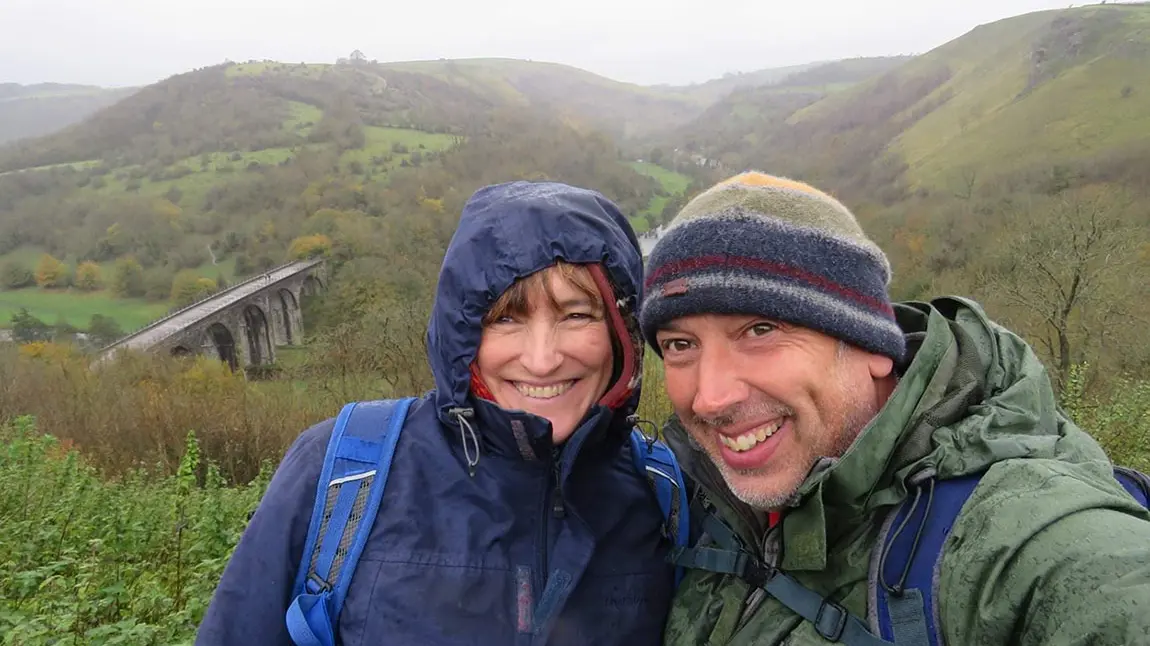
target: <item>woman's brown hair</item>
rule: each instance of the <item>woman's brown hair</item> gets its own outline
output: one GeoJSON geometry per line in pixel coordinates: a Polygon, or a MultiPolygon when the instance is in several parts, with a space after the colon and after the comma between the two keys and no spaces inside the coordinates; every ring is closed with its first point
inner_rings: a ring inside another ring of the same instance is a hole
{"type": "Polygon", "coordinates": [[[557,273],[559,278],[572,285],[590,299],[593,306],[601,314],[604,309],[604,300],[588,267],[559,260],[555,264],[516,281],[511,287],[507,289],[491,307],[482,320],[482,324],[486,326],[505,316],[524,316],[530,312],[532,301],[542,293],[552,308],[558,310],[560,306],[552,289],[550,277],[557,273]]]}

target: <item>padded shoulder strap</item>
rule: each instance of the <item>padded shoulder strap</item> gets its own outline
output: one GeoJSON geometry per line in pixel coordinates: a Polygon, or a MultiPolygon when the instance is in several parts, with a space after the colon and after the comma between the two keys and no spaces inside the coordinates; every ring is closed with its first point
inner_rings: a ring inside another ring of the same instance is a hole
{"type": "Polygon", "coordinates": [[[878,540],[881,547],[877,568],[872,566],[872,579],[870,583],[871,604],[880,636],[901,646],[937,646],[943,642],[939,639],[934,592],[935,575],[945,542],[963,506],[977,485],[981,474],[946,480],[929,479],[920,484],[886,522],[878,540]]]}
{"type": "MultiPolygon", "coordinates": [[[[654,491],[665,521],[665,531],[677,549],[687,547],[690,534],[690,520],[687,488],[679,465],[675,456],[668,446],[660,441],[649,438],[636,428],[631,433],[632,455],[637,471],[647,479],[654,491]]],[[[675,584],[678,585],[684,574],[683,567],[676,567],[675,584]]]]}
{"type": "Polygon", "coordinates": [[[334,646],[339,615],[358,560],[372,528],[385,487],[391,463],[407,412],[414,398],[350,403],[341,410],[332,433],[317,486],[316,497],[307,539],[293,590],[294,598],[286,617],[289,633],[297,646],[334,646]]]}
{"type": "Polygon", "coordinates": [[[1115,477],[1119,482],[1133,497],[1145,507],[1150,508],[1150,476],[1141,472],[1127,467],[1115,466],[1114,469],[1115,477]]]}

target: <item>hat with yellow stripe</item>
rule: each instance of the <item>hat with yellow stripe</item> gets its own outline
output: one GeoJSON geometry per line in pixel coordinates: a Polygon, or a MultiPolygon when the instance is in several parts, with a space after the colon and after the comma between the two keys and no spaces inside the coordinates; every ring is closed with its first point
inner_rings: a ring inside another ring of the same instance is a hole
{"type": "Polygon", "coordinates": [[[891,271],[887,256],[865,235],[853,214],[841,202],[805,183],[750,170],[722,182],[695,197],[676,216],[649,256],[640,321],[646,339],[658,351],[654,333],[663,325],[682,316],[711,313],[757,315],[810,328],[898,362],[905,352],[905,339],[896,322],[888,293],[891,271]]]}

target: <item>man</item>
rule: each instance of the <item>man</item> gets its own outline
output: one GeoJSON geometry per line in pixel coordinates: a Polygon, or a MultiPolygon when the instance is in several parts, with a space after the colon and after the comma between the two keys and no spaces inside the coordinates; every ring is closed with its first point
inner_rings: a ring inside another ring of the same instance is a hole
{"type": "Polygon", "coordinates": [[[706,512],[703,540],[679,560],[694,566],[679,591],[666,632],[668,645],[881,644],[1129,644],[1150,642],[1150,514],[1121,485],[1101,447],[1059,411],[1044,366],[1021,338],[990,321],[976,303],[956,298],[891,306],[888,295],[890,264],[845,206],[810,185],[750,171],[727,180],[696,197],[680,212],[651,254],[641,319],[644,335],[663,358],[667,388],[676,415],[665,428],[668,441],[704,495],[696,509],[706,512]],[[900,509],[910,516],[905,522],[890,515],[900,509]]]}

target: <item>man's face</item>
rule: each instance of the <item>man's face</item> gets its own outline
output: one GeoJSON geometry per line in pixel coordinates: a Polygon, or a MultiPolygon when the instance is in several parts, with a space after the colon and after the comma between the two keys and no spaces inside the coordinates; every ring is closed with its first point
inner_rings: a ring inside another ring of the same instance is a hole
{"type": "Polygon", "coordinates": [[[758,509],[776,509],[787,503],[820,457],[840,457],[878,411],[890,392],[875,382],[890,377],[894,363],[887,357],[871,354],[812,330],[754,316],[705,314],[675,319],[658,332],[656,340],[663,354],[667,388],[672,405],[689,434],[718,467],[731,490],[743,501],[758,509]]]}

